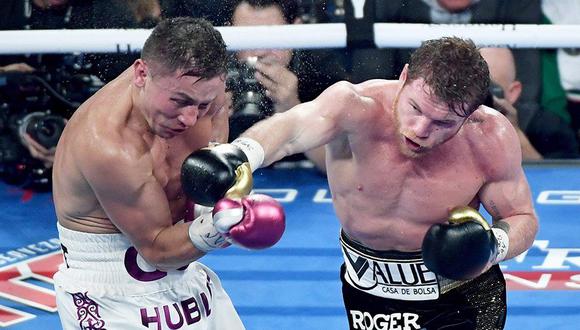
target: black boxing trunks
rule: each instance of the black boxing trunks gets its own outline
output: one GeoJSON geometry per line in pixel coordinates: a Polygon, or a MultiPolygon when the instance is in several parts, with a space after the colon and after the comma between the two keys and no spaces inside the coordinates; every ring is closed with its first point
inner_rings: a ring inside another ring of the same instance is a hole
{"type": "Polygon", "coordinates": [[[360,330],[388,330],[393,329],[420,330],[488,330],[503,329],[505,323],[506,307],[506,289],[503,274],[497,264],[475,279],[467,281],[456,281],[440,277],[427,269],[423,262],[420,252],[379,251],[370,249],[351,239],[342,231],[340,240],[345,261],[341,268],[341,276],[343,297],[350,328],[360,330]]]}

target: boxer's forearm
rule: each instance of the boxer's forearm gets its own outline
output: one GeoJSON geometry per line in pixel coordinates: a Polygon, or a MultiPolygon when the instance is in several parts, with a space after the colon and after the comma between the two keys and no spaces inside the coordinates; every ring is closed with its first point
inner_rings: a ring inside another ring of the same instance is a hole
{"type": "Polygon", "coordinates": [[[283,114],[276,114],[271,117],[256,124],[250,128],[239,137],[242,138],[247,138],[257,141],[264,151],[262,167],[269,165],[275,161],[283,158],[286,152],[282,150],[292,136],[292,130],[288,127],[282,127],[284,119],[280,117],[285,115],[283,114]]]}
{"type": "Polygon", "coordinates": [[[317,106],[315,102],[308,102],[299,105],[286,112],[275,115],[258,123],[246,131],[242,136],[250,138],[261,144],[265,152],[263,166],[266,166],[286,156],[306,151],[323,145],[329,141],[333,137],[336,130],[336,126],[331,119],[320,115],[317,111],[317,106]]]}
{"type": "Polygon", "coordinates": [[[204,256],[205,252],[195,247],[190,239],[188,234],[189,228],[189,223],[179,223],[161,230],[152,242],[148,246],[139,248],[139,251],[146,261],[159,270],[165,271],[179,268],[188,264],[204,256]]]}
{"type": "Polygon", "coordinates": [[[498,227],[504,230],[508,233],[509,241],[509,248],[506,257],[503,259],[509,259],[517,256],[524,252],[531,247],[538,230],[538,221],[535,214],[521,214],[494,221],[494,226],[498,227]]]}

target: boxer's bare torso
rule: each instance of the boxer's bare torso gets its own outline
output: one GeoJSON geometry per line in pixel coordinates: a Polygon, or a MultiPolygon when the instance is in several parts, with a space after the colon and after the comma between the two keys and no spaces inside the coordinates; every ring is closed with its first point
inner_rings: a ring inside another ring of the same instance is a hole
{"type": "Polygon", "coordinates": [[[467,205],[477,208],[479,204],[478,193],[490,175],[494,165],[500,166],[505,155],[503,147],[499,146],[502,134],[510,134],[505,127],[507,123],[492,109],[481,107],[473,113],[453,138],[427,152],[414,157],[409,156],[405,139],[400,133],[392,110],[397,97],[398,82],[375,81],[357,86],[359,95],[367,100],[366,111],[372,111],[376,113],[366,126],[331,141],[327,146],[327,172],[335,209],[343,230],[353,239],[373,249],[382,250],[414,251],[419,250],[426,231],[432,224],[444,221],[452,207],[467,205]]]}
{"type": "MultiPolygon", "coordinates": [[[[54,200],[59,223],[65,227],[78,231],[94,233],[114,233],[119,231],[99,202],[92,186],[95,175],[89,180],[86,174],[92,170],[92,163],[103,157],[118,158],[128,180],[141,180],[145,182],[151,179],[158,183],[166,195],[173,223],[183,218],[186,207],[186,200],[183,196],[179,177],[181,164],[189,153],[207,145],[211,138],[212,131],[211,114],[199,118],[195,126],[171,138],[163,138],[151,132],[149,124],[138,112],[138,105],[134,104],[134,92],[132,88],[133,70],[129,69],[103,88],[77,110],[67,125],[56,152],[54,178],[54,200]]],[[[95,179],[106,178],[107,172],[103,170],[95,179]]],[[[118,166],[112,161],[111,167],[118,166]]],[[[114,182],[110,189],[115,189],[114,182]]],[[[117,184],[127,184],[121,181],[117,184]]]]}

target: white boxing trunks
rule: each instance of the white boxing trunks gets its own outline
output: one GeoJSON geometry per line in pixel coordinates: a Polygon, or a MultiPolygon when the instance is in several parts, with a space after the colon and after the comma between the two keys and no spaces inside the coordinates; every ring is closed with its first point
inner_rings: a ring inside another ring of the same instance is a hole
{"type": "Polygon", "coordinates": [[[230,330],[245,329],[229,297],[223,289],[217,275],[207,267],[195,261],[184,269],[165,272],[154,269],[143,260],[125,236],[121,234],[93,234],[74,231],[57,225],[64,255],[65,262],[54,277],[57,305],[60,318],[64,330],[81,329],[107,329],[111,330],[152,329],[185,329],[230,330]]]}

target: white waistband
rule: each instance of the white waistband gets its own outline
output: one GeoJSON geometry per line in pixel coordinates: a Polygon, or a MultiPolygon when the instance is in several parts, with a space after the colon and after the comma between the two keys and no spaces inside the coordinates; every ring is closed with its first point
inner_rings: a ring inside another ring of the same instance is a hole
{"type": "Polygon", "coordinates": [[[68,229],[57,223],[60,241],[63,247],[64,256],[69,268],[76,268],[101,272],[110,271],[124,270],[123,260],[127,249],[131,247],[130,241],[122,234],[96,234],[76,231],[68,229]]]}
{"type": "Polygon", "coordinates": [[[87,250],[88,251],[92,251],[95,244],[107,244],[99,247],[101,251],[106,252],[112,249],[124,249],[131,245],[126,236],[120,233],[108,234],[97,234],[77,231],[66,228],[57,222],[57,227],[61,241],[66,240],[70,245],[75,244],[75,249],[81,251],[87,250]]]}

